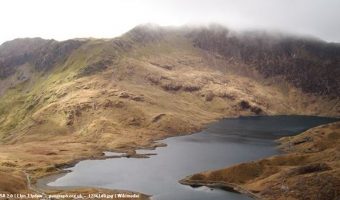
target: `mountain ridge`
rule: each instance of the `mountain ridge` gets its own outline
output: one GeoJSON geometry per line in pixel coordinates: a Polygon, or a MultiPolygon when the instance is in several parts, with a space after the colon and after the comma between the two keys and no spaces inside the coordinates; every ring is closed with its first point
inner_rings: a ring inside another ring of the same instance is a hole
{"type": "MultiPolygon", "coordinates": [[[[258,32],[250,32],[234,33],[228,29],[216,25],[207,27],[185,28],[167,28],[153,25],[138,26],[126,33],[120,38],[127,38],[131,41],[139,43],[158,42],[166,37],[170,34],[179,35],[186,37],[193,42],[193,45],[207,51],[212,51],[219,54],[232,63],[242,63],[254,68],[266,77],[281,76],[287,81],[309,93],[321,93],[333,97],[339,96],[340,92],[339,82],[336,78],[340,76],[340,44],[334,43],[327,43],[316,39],[288,36],[275,36],[274,34],[258,32]],[[309,74],[304,76],[304,72],[309,74]]],[[[33,39],[16,39],[11,42],[25,41],[31,42],[35,44],[41,42],[43,47],[48,43],[54,43],[59,44],[48,48],[43,49],[34,56],[36,49],[30,50],[34,53],[25,52],[14,56],[12,60],[5,56],[0,55],[0,77],[3,78],[13,73],[12,65],[20,65],[20,62],[26,62],[32,57],[41,57],[32,63],[37,67],[46,67],[49,61],[52,65],[55,58],[49,58],[48,51],[55,49],[56,52],[49,53],[55,55],[59,51],[68,53],[78,47],[83,43],[90,40],[85,39],[81,40],[68,40],[60,42],[53,40],[46,40],[35,38],[33,39]],[[9,68],[7,72],[5,68],[9,68]]],[[[6,46],[10,46],[10,42],[5,42],[0,48],[0,52],[6,52],[6,46]]],[[[130,45],[129,41],[125,41],[125,47],[121,39],[119,48],[124,48],[130,45]]],[[[26,49],[24,44],[15,49],[26,49]]],[[[39,44],[35,45],[39,50],[39,44]]]]}

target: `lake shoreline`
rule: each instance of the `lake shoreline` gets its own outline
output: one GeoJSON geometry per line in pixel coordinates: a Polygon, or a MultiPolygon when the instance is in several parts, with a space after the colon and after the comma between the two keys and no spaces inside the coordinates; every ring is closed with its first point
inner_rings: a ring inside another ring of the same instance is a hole
{"type": "MultiPolygon", "coordinates": [[[[260,163],[266,163],[270,166],[274,167],[281,164],[274,164],[282,158],[288,160],[280,162],[290,162],[288,161],[296,162],[294,167],[287,168],[283,167],[279,168],[275,173],[271,173],[267,172],[263,169],[265,176],[284,176],[282,184],[287,184],[281,186],[281,190],[285,190],[300,189],[295,187],[292,182],[288,182],[289,179],[295,180],[294,173],[298,175],[301,173],[302,175],[312,173],[326,173],[331,170],[328,174],[333,174],[335,179],[340,180],[336,175],[337,173],[336,164],[335,165],[322,160],[327,160],[327,156],[321,155],[315,159],[307,159],[308,156],[312,157],[316,155],[307,155],[310,148],[305,148],[308,147],[317,145],[319,141],[315,139],[321,135],[330,135],[338,140],[340,131],[340,121],[320,125],[307,130],[294,136],[283,137],[277,140],[279,144],[279,149],[284,153],[281,155],[275,155],[267,158],[231,166],[224,169],[203,172],[188,176],[178,182],[182,184],[191,186],[224,187],[232,189],[256,199],[270,199],[287,198],[292,196],[286,196],[277,192],[270,191],[267,194],[261,186],[254,187],[258,181],[260,183],[265,182],[266,178],[260,175],[250,178],[245,182],[237,179],[233,179],[231,173],[243,173],[246,165],[259,165],[264,168],[266,166],[260,163]],[[308,161],[300,163],[293,160],[297,158],[306,159],[308,161]],[[211,174],[220,174],[219,177],[213,176],[211,174]],[[306,146],[298,147],[302,144],[306,146]],[[299,155],[294,158],[294,154],[299,155]],[[302,171],[306,169],[306,173],[302,171]],[[228,182],[228,179],[233,180],[228,182]]],[[[330,141],[333,146],[326,147],[325,150],[331,149],[331,151],[335,144],[335,150],[338,146],[335,141],[330,141]]],[[[277,180],[274,178],[272,182],[280,183],[281,178],[277,180]]],[[[299,191],[302,196],[307,192],[299,191]]],[[[273,185],[269,180],[266,185],[273,185]]],[[[338,189],[334,188],[330,190],[340,190],[338,189]]],[[[335,191],[335,196],[338,192],[340,191],[335,191]]],[[[335,163],[338,159],[335,158],[335,163]]],[[[312,198],[313,199],[321,199],[319,198],[312,198]]]]}
{"type": "MultiPolygon", "coordinates": [[[[207,183],[202,184],[202,185],[218,187],[223,187],[234,188],[234,190],[252,197],[259,197],[254,193],[253,193],[238,185],[232,184],[211,183],[207,184],[207,183]]],[[[112,156],[114,157],[100,155],[98,156],[93,156],[87,159],[83,159],[75,160],[73,162],[65,163],[62,167],[63,169],[68,168],[74,166],[81,161],[86,160],[98,160],[112,158],[118,158],[123,156],[112,156]]],[[[157,140],[152,142],[150,146],[142,149],[148,149],[153,150],[160,146],[154,144],[164,144],[158,142],[161,140],[157,140]]],[[[137,149],[133,149],[133,151],[129,151],[129,153],[122,157],[139,157],[140,155],[135,153],[137,149]]],[[[53,174],[52,175],[52,176],[56,176],[58,178],[67,174],[67,171],[63,170],[60,171],[53,174]]],[[[57,189],[61,187],[47,186],[48,189],[57,189]]],[[[182,180],[179,182],[184,183],[188,183],[185,185],[191,185],[189,181],[186,181],[182,180]]],[[[40,179],[51,176],[51,174],[48,174],[44,176],[39,178],[40,179]]],[[[74,189],[78,187],[63,187],[61,188],[67,189],[71,188],[74,189]]],[[[236,117],[232,117],[233,119],[236,118],[249,117],[247,116],[240,116],[236,117]]],[[[42,188],[41,182],[37,187],[41,189],[42,188]]],[[[192,135],[190,134],[198,133],[196,132],[198,131],[187,134],[188,135],[192,135]]],[[[51,178],[50,181],[45,181],[45,185],[49,182],[51,182],[51,178]]],[[[202,183],[195,182],[196,185],[202,183]]],[[[279,116],[288,116],[286,115],[276,115],[279,116]]],[[[166,137],[163,139],[167,138],[171,138],[169,137],[166,137]]],[[[229,119],[227,118],[221,118],[224,119],[229,119]]],[[[175,136],[170,136],[173,137],[177,137],[175,136]]]]}
{"type": "MultiPolygon", "coordinates": [[[[66,163],[58,164],[57,168],[58,170],[54,172],[48,173],[38,177],[32,178],[32,185],[39,190],[46,192],[58,192],[64,189],[66,191],[70,189],[76,189],[80,187],[61,187],[48,186],[47,184],[57,179],[66,175],[71,170],[64,170],[67,168],[73,167],[80,162],[86,160],[99,160],[112,158],[109,156],[104,156],[103,153],[99,154],[97,153],[90,156],[72,160],[66,163]]],[[[142,147],[142,149],[155,150],[156,148],[165,146],[167,145],[163,143],[159,143],[159,141],[175,137],[190,135],[194,134],[207,128],[211,124],[215,123],[218,121],[225,119],[235,119],[243,117],[255,117],[257,116],[248,116],[239,115],[235,116],[229,116],[219,117],[210,121],[199,127],[197,127],[193,130],[189,132],[185,133],[181,133],[165,135],[158,139],[150,142],[147,146],[142,147]]],[[[112,149],[101,149],[102,152],[109,151],[110,152],[116,152],[125,153],[126,155],[120,157],[133,157],[137,155],[135,151],[141,149],[139,146],[134,148],[130,148],[124,151],[112,149]]],[[[82,187],[80,188],[87,190],[96,189],[97,187],[82,187]]],[[[146,194],[143,194],[149,199],[150,195],[146,194]]],[[[104,189],[110,191],[114,192],[116,190],[104,189]]],[[[287,115],[273,115],[276,116],[289,116],[287,115]]],[[[128,192],[134,192],[133,190],[128,192]]]]}
{"type": "Polygon", "coordinates": [[[261,197],[250,191],[240,185],[235,184],[221,181],[204,181],[192,180],[185,178],[183,179],[178,181],[179,183],[193,187],[197,187],[206,186],[212,188],[219,188],[228,191],[240,193],[248,196],[254,199],[261,199],[261,197]]]}

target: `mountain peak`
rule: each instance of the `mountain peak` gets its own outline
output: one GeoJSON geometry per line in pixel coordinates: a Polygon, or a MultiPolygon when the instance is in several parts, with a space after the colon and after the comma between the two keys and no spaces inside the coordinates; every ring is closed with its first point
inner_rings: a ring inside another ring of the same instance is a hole
{"type": "Polygon", "coordinates": [[[5,57],[10,56],[23,54],[39,48],[54,40],[49,40],[43,39],[39,37],[35,37],[37,38],[19,38],[9,41],[5,42],[1,45],[0,46],[0,57],[5,57]]]}

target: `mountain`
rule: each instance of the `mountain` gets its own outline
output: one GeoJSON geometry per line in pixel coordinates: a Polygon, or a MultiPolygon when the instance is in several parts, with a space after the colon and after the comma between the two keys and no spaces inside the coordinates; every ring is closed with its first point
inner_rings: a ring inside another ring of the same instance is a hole
{"type": "Polygon", "coordinates": [[[20,177],[17,182],[24,182],[19,172],[24,169],[31,175],[33,180],[40,176],[57,171],[59,167],[75,160],[99,155],[105,150],[125,151],[133,154],[135,148],[155,146],[159,145],[156,140],[170,136],[189,133],[200,129],[217,118],[247,115],[303,114],[310,115],[338,116],[340,112],[339,97],[339,56],[340,48],[339,44],[327,43],[319,40],[258,32],[250,32],[238,33],[217,25],[205,27],[162,27],[154,25],[138,26],[119,37],[112,39],[76,39],[64,41],[46,40],[39,38],[18,39],[3,43],[0,47],[0,153],[0,170],[13,175],[13,179],[20,177]]]}
{"type": "Polygon", "coordinates": [[[281,35],[266,35],[266,33],[256,33],[250,32],[236,35],[227,30],[220,27],[216,27],[213,29],[203,29],[190,34],[194,41],[194,45],[204,50],[216,52],[228,59],[238,63],[242,63],[254,68],[266,78],[276,76],[280,76],[284,79],[305,92],[331,96],[337,98],[340,94],[339,82],[340,72],[340,44],[328,43],[313,39],[297,38],[281,35]]]}

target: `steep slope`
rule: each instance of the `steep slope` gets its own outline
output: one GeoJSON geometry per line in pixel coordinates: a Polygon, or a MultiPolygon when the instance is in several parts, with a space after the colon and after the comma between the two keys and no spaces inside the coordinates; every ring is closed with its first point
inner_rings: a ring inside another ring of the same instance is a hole
{"type": "MultiPolygon", "coordinates": [[[[76,160],[94,156],[100,156],[103,150],[126,151],[132,153],[134,148],[158,146],[153,141],[170,136],[187,133],[200,129],[208,123],[221,117],[245,115],[272,114],[302,114],[336,116],[340,110],[338,93],[332,89],[339,89],[339,83],[335,76],[338,72],[338,54],[329,57],[330,63],[327,68],[329,75],[323,76],[331,86],[321,84],[320,88],[327,87],[334,88],[322,93],[311,91],[291,80],[297,80],[294,73],[288,70],[285,74],[266,73],[260,69],[260,58],[253,62],[249,62],[243,58],[234,59],[222,49],[237,49],[249,43],[242,40],[236,41],[237,45],[232,47],[224,45],[219,49],[214,49],[223,38],[215,37],[213,32],[201,36],[202,29],[180,28],[166,28],[155,26],[139,26],[118,38],[105,40],[95,39],[70,40],[62,42],[38,39],[21,39],[8,42],[0,46],[0,142],[0,172],[5,169],[16,173],[24,169],[34,178],[57,171],[59,167],[76,160]]],[[[310,56],[300,58],[311,63],[323,62],[321,58],[310,56]]],[[[287,57],[277,50],[270,60],[287,57]]],[[[320,74],[312,70],[309,75],[311,82],[320,74]]],[[[256,44],[248,55],[256,54],[256,44]]],[[[263,47],[265,52],[272,52],[271,48],[263,47]]],[[[321,43],[325,48],[334,44],[321,43]]],[[[299,51],[307,51],[302,45],[299,51]]],[[[260,40],[256,36],[252,41],[260,40]]]]}
{"type": "Polygon", "coordinates": [[[227,168],[214,171],[209,171],[193,175],[181,180],[181,183],[191,185],[209,185],[232,188],[244,192],[261,199],[316,199],[321,200],[338,199],[340,192],[340,181],[339,158],[338,154],[340,134],[340,123],[336,122],[331,124],[319,126],[293,137],[287,137],[280,139],[281,148],[285,150],[286,154],[276,156],[247,163],[244,163],[227,168]]]}
{"type": "Polygon", "coordinates": [[[243,63],[249,67],[254,68],[266,77],[281,77],[295,86],[300,88],[305,92],[331,96],[335,98],[340,95],[339,81],[340,73],[340,45],[335,43],[327,43],[315,39],[307,38],[300,38],[278,34],[274,35],[263,32],[249,32],[237,34],[222,27],[216,26],[199,29],[189,33],[189,37],[193,39],[194,45],[200,48],[210,51],[218,52],[232,63],[243,63]]]}
{"type": "Polygon", "coordinates": [[[17,68],[22,64],[29,63],[33,65],[37,71],[47,70],[55,65],[58,61],[62,61],[67,56],[75,49],[79,47],[83,42],[76,40],[71,40],[63,42],[59,42],[52,40],[46,40],[39,38],[34,38],[32,39],[16,39],[10,42],[6,42],[0,46],[0,64],[1,68],[0,74],[0,78],[3,79],[14,74],[17,68]]]}

